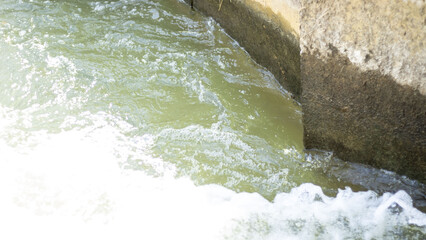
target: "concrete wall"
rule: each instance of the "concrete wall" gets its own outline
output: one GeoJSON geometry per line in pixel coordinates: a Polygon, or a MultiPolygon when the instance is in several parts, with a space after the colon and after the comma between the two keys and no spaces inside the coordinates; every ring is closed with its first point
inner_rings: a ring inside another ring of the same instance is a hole
{"type": "Polygon", "coordinates": [[[341,159],[364,163],[398,172],[425,182],[426,169],[426,20],[424,1],[380,0],[376,1],[354,0],[329,1],[325,0],[302,0],[300,41],[301,47],[302,103],[304,114],[304,139],[305,147],[333,150],[341,159]]]}
{"type": "Polygon", "coordinates": [[[426,159],[426,20],[424,0],[380,0],[374,1],[352,0],[193,0],[196,8],[217,20],[253,57],[258,63],[268,68],[276,77],[280,83],[289,90],[301,101],[304,113],[304,147],[331,150],[339,157],[346,160],[364,163],[398,172],[425,182],[426,159]]]}

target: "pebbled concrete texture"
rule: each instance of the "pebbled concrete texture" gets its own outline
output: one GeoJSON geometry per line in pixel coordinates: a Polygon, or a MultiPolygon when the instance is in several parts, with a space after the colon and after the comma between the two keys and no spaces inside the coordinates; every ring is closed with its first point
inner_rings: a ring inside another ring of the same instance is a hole
{"type": "Polygon", "coordinates": [[[379,0],[375,1],[353,0],[328,1],[324,0],[301,0],[302,7],[300,12],[301,20],[301,31],[300,44],[302,53],[315,54],[318,58],[323,59],[330,55],[331,51],[329,47],[330,43],[342,55],[346,57],[363,71],[376,70],[383,74],[392,76],[397,83],[410,86],[424,95],[426,94],[426,13],[424,0],[379,0]]]}
{"type": "Polygon", "coordinates": [[[333,151],[336,156],[347,161],[358,162],[393,171],[421,181],[425,182],[426,163],[425,159],[426,153],[426,97],[418,91],[406,86],[397,84],[391,76],[382,74],[377,70],[362,71],[345,56],[340,55],[336,49],[335,54],[326,59],[320,59],[314,55],[302,53],[302,86],[303,90],[302,99],[304,134],[304,144],[307,149],[315,148],[333,151]]]}
{"type": "Polygon", "coordinates": [[[349,0],[334,1],[320,0],[302,0],[300,42],[301,48],[302,100],[305,147],[332,150],[339,157],[345,160],[363,163],[397,172],[419,180],[424,183],[426,179],[426,50],[425,6],[424,1],[381,0],[377,1],[349,0]]]}

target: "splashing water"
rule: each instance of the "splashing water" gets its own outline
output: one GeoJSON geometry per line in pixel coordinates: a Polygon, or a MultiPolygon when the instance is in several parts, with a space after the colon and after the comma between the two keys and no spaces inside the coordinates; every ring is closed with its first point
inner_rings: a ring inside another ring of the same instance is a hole
{"type": "MultiPolygon", "coordinates": [[[[0,239],[253,239],[424,239],[426,235],[426,215],[414,208],[411,197],[404,191],[380,194],[372,191],[357,191],[363,188],[323,169],[324,165],[311,158],[303,159],[301,109],[277,83],[271,74],[255,64],[241,48],[212,20],[191,11],[187,5],[174,0],[64,1],[19,1],[3,0],[0,6],[0,160],[0,239]]],[[[343,167],[334,172],[351,173],[343,167]]]]}

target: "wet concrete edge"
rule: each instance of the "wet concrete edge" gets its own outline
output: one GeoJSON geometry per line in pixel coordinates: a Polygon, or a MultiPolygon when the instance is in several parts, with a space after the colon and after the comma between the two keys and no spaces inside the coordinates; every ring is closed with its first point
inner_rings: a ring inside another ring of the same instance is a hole
{"type": "Polygon", "coordinates": [[[261,12],[253,10],[241,1],[237,1],[223,0],[220,7],[220,0],[184,0],[189,4],[193,3],[194,8],[215,19],[226,31],[229,35],[237,41],[251,56],[256,62],[269,70],[275,77],[283,87],[292,93],[295,99],[300,100],[301,91],[300,70],[300,53],[299,40],[289,31],[284,30],[282,26],[278,22],[273,19],[269,19],[261,12]]]}

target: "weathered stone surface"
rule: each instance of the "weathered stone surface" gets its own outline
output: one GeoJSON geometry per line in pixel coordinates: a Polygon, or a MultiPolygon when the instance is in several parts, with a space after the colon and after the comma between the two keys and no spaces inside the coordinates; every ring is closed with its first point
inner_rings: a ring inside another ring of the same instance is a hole
{"type": "Polygon", "coordinates": [[[334,151],[336,155],[345,160],[359,162],[394,171],[425,182],[426,170],[426,95],[425,65],[426,67],[424,4],[420,1],[363,1],[355,0],[333,1],[320,0],[316,1],[306,0],[302,2],[301,21],[301,36],[302,105],[304,113],[304,142],[306,148],[316,148],[334,151]]]}
{"type": "Polygon", "coordinates": [[[301,18],[301,29],[300,44],[302,53],[314,54],[321,59],[331,54],[330,44],[342,55],[346,57],[363,71],[370,70],[377,70],[382,74],[392,76],[397,83],[410,86],[425,95],[426,91],[426,8],[424,0],[379,0],[375,1],[351,0],[328,1],[324,0],[301,0],[302,7],[300,12],[301,18]]]}
{"type": "MultiPolygon", "coordinates": [[[[278,15],[269,8],[270,5],[261,4],[259,0],[254,1],[248,0],[193,0],[194,7],[209,16],[213,17],[227,32],[231,36],[238,41],[253,58],[258,63],[267,68],[286,89],[293,93],[297,99],[301,94],[300,77],[300,52],[298,34],[298,29],[295,30],[292,26],[297,26],[298,18],[294,15],[295,9],[286,19],[285,13],[278,15]]],[[[282,5],[282,8],[291,9],[290,5],[282,5]]],[[[291,0],[282,1],[291,4],[291,0]]],[[[185,0],[189,3],[192,0],[185,0]]],[[[267,0],[268,4],[272,1],[267,0]]]]}

